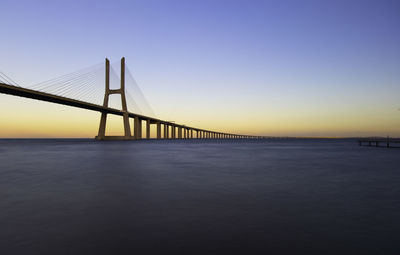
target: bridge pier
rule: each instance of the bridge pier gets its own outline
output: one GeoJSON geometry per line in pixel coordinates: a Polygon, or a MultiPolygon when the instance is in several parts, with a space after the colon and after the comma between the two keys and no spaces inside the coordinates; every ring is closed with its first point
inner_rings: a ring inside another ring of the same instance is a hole
{"type": "Polygon", "coordinates": [[[165,122],[164,125],[164,139],[168,139],[168,126],[165,122]]]}
{"type": "Polygon", "coordinates": [[[138,117],[134,117],[134,139],[141,139],[142,137],[142,120],[138,117]]]}
{"type": "Polygon", "coordinates": [[[106,136],[105,132],[106,130],[107,112],[102,112],[100,122],[98,134],[94,139],[101,140],[128,140],[132,139],[129,121],[129,115],[127,107],[125,92],[125,58],[121,58],[121,70],[120,89],[110,89],[110,64],[108,59],[105,60],[105,93],[103,103],[103,107],[108,108],[109,96],[112,94],[120,94],[121,98],[122,111],[124,130],[124,136],[106,136]]]}
{"type": "Polygon", "coordinates": [[[151,121],[152,120],[148,119],[146,121],[146,139],[150,139],[150,129],[151,121]]]}
{"type": "Polygon", "coordinates": [[[157,135],[157,139],[161,139],[161,122],[159,121],[156,123],[157,127],[157,132],[156,130],[157,135]]]}
{"type": "Polygon", "coordinates": [[[175,139],[176,137],[176,129],[174,125],[171,125],[171,131],[172,139],[175,139]]]}

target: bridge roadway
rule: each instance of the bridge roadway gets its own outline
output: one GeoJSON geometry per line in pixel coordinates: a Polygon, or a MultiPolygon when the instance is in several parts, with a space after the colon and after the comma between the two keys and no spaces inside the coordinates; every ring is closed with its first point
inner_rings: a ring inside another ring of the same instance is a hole
{"type": "MultiPolygon", "coordinates": [[[[49,102],[70,106],[115,115],[123,116],[123,111],[117,109],[106,107],[99,105],[78,100],[68,98],[47,93],[11,85],[2,83],[0,83],[0,93],[17,96],[39,100],[49,102]]],[[[129,112],[128,111],[129,117],[141,120],[148,121],[149,124],[158,124],[157,133],[157,138],[161,138],[160,124],[164,124],[164,138],[169,138],[169,131],[169,126],[178,128],[178,137],[176,135],[174,129],[171,133],[171,138],[193,138],[193,131],[196,131],[196,137],[199,138],[262,138],[258,136],[253,136],[233,134],[224,133],[201,129],[178,124],[171,122],[165,121],[151,117],[129,112]],[[182,137],[182,128],[184,130],[184,134],[182,137]],[[166,134],[168,137],[165,137],[166,134]]],[[[141,134],[140,133],[140,137],[134,137],[141,139],[141,134]]],[[[146,138],[150,138],[149,133],[146,138]]],[[[139,132],[141,133],[141,127],[139,132]]]]}

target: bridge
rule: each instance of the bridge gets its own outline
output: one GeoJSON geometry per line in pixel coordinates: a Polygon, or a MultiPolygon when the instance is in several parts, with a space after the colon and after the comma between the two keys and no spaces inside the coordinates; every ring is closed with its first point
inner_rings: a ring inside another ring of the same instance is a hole
{"type": "MultiPolygon", "coordinates": [[[[93,72],[87,72],[83,74],[76,73],[67,75],[62,78],[57,78],[45,83],[46,86],[41,89],[35,89],[22,87],[18,85],[11,79],[3,73],[0,73],[0,93],[27,98],[43,101],[95,111],[100,112],[101,116],[98,133],[95,140],[129,140],[150,139],[150,133],[151,125],[156,125],[156,139],[213,139],[264,138],[259,136],[246,135],[227,133],[193,127],[140,114],[131,112],[127,108],[127,96],[125,82],[126,71],[125,66],[125,58],[122,58],[120,64],[120,85],[118,89],[110,89],[110,62],[107,58],[105,61],[105,87],[103,104],[94,103],[74,98],[66,92],[71,91],[71,84],[80,82],[84,85],[89,82],[82,82],[83,77],[87,80],[94,76],[93,72]],[[124,136],[110,136],[106,135],[107,114],[122,116],[123,118],[124,136]],[[121,105],[121,109],[116,109],[109,106],[109,97],[114,94],[120,95],[121,105]],[[43,88],[48,88],[54,84],[61,84],[58,88],[58,93],[52,93],[46,92],[43,88]],[[142,122],[145,122],[146,133],[146,137],[143,137],[142,126],[142,122]],[[130,119],[133,119],[133,129],[131,133],[130,119]]],[[[90,88],[85,94],[91,94],[90,88]]]]}

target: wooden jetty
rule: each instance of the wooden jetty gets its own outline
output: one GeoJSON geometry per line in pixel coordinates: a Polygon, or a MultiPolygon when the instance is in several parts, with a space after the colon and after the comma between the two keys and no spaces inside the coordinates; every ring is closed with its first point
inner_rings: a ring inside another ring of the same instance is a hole
{"type": "Polygon", "coordinates": [[[357,142],[359,142],[359,146],[379,147],[396,148],[400,148],[400,139],[396,138],[364,138],[366,139],[361,139],[357,142]]]}

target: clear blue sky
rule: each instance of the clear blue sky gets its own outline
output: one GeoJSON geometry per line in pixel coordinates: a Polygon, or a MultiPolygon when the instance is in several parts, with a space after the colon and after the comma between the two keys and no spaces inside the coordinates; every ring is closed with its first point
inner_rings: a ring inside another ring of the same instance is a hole
{"type": "MultiPolygon", "coordinates": [[[[172,1],[168,0],[150,1],[16,1],[2,0],[1,7],[0,69],[23,83],[35,83],[100,62],[106,57],[114,61],[125,55],[131,70],[158,117],[212,129],[268,135],[342,136],[359,135],[400,135],[400,1],[356,1],[352,0],[274,1],[172,1]],[[236,129],[231,127],[240,121],[236,129]]],[[[0,100],[5,104],[5,96],[1,95],[0,100]]]]}

